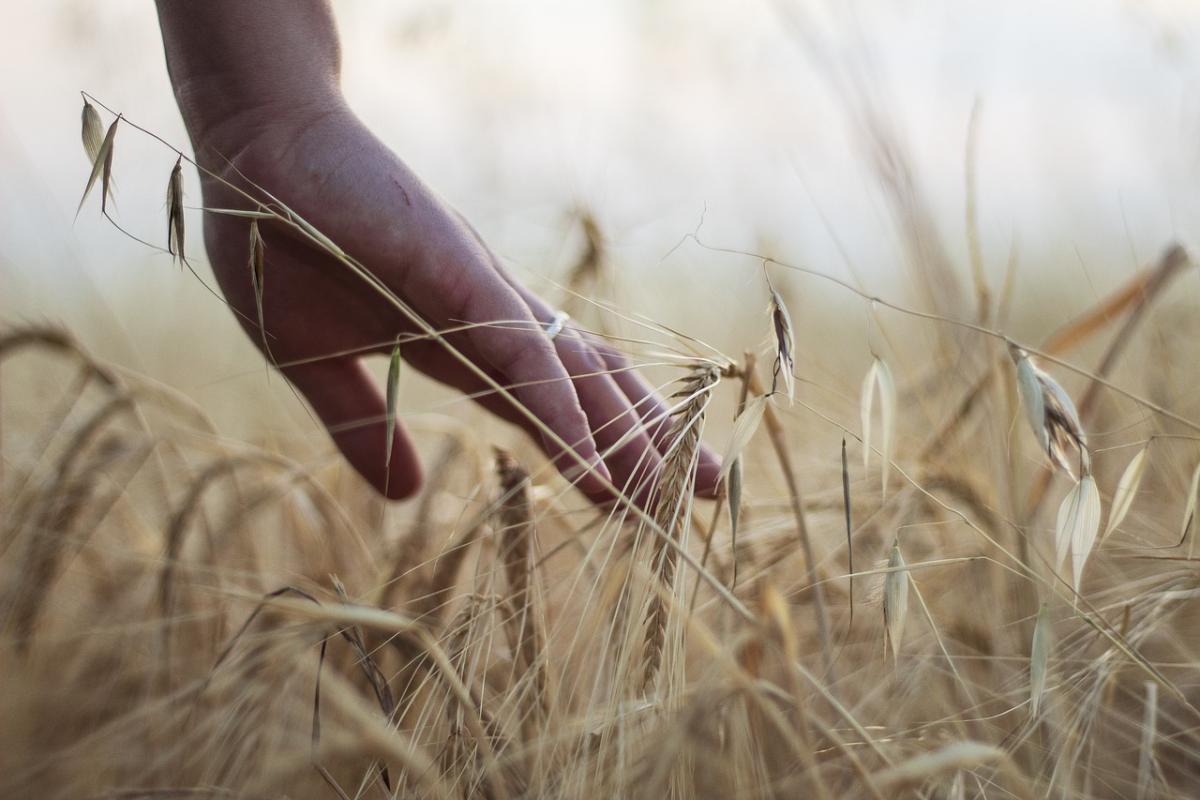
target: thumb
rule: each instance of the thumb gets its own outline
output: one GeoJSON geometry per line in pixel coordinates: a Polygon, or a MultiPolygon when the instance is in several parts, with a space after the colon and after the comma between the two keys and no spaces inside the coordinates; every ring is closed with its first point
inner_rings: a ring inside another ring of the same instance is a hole
{"type": "Polygon", "coordinates": [[[285,375],[306,398],[349,463],[381,494],[392,500],[405,499],[416,492],[422,481],[421,467],[412,442],[403,428],[397,422],[389,460],[386,448],[386,405],[380,392],[363,366],[355,359],[344,358],[309,363],[285,368],[285,375]]]}

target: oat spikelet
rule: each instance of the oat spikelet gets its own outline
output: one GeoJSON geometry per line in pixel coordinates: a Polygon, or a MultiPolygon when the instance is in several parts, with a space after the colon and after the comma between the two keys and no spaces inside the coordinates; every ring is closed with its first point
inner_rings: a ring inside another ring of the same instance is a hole
{"type": "Polygon", "coordinates": [[[882,359],[876,356],[864,380],[862,389],[861,418],[863,437],[864,469],[869,466],[874,395],[878,389],[880,404],[880,413],[882,428],[881,450],[883,459],[881,466],[881,486],[882,494],[886,499],[894,441],[894,421],[897,402],[895,383],[890,369],[882,359]]]}
{"type": "Polygon", "coordinates": [[[739,460],[743,452],[753,437],[760,425],[769,399],[769,395],[759,395],[749,402],[738,416],[734,423],[729,442],[723,457],[722,468],[722,480],[730,472],[733,463],[739,460]]]}
{"type": "Polygon", "coordinates": [[[1148,442],[1131,460],[1121,475],[1114,493],[1108,521],[1101,541],[1108,537],[1122,522],[1130,509],[1141,482],[1146,469],[1149,444],[1148,442]]]}
{"type": "Polygon", "coordinates": [[[909,576],[906,563],[900,550],[898,538],[894,540],[888,563],[889,571],[884,580],[883,610],[885,623],[885,635],[890,647],[894,661],[898,661],[908,607],[909,576]]]}
{"type": "Polygon", "coordinates": [[[1050,650],[1052,645],[1052,633],[1047,602],[1043,602],[1040,607],[1034,629],[1031,646],[1030,665],[1030,687],[1031,717],[1037,719],[1040,710],[1046,686],[1050,650]]]}
{"type": "Polygon", "coordinates": [[[398,383],[401,366],[401,354],[399,341],[397,339],[390,356],[386,387],[386,427],[385,450],[385,468],[390,468],[390,463],[395,435],[396,415],[398,400],[398,383]]]}
{"type": "Polygon", "coordinates": [[[101,143],[93,160],[93,165],[77,210],[77,216],[96,182],[100,177],[102,188],[102,213],[106,213],[107,200],[111,193],[111,179],[114,143],[116,133],[122,118],[119,114],[108,129],[101,143]]]}
{"type": "Polygon", "coordinates": [[[1073,585],[1077,591],[1080,586],[1083,569],[1095,543],[1100,524],[1101,508],[1099,492],[1093,476],[1089,474],[1083,477],[1064,498],[1058,511],[1056,527],[1056,568],[1060,570],[1068,552],[1072,553],[1073,585]]]}
{"type": "Polygon", "coordinates": [[[1017,370],[1018,388],[1027,417],[1041,448],[1055,465],[1073,478],[1078,476],[1091,473],[1091,462],[1086,439],[1075,404],[1062,386],[1034,363],[1026,351],[1010,344],[1009,351],[1017,370]]]}
{"type": "Polygon", "coordinates": [[[82,142],[90,163],[95,165],[104,136],[100,117],[96,109],[89,101],[85,99],[81,115],[82,142]]]}
{"type": "MultiPolygon", "coordinates": [[[[690,497],[701,432],[712,389],[720,378],[719,371],[713,366],[703,365],[682,381],[682,388],[673,397],[682,399],[682,405],[675,413],[667,439],[670,443],[652,499],[652,519],[676,543],[680,542],[688,516],[686,512],[690,497]]],[[[656,676],[661,664],[671,603],[664,597],[674,592],[677,557],[676,550],[656,534],[653,545],[652,572],[659,585],[651,594],[647,618],[647,627],[643,665],[643,689],[649,688],[656,676]]]]}
{"type": "Polygon", "coordinates": [[[184,247],[184,226],[182,172],[182,155],[180,155],[173,168],[169,180],[167,190],[168,226],[168,252],[177,257],[180,262],[186,263],[186,259],[184,247]]]}
{"type": "Polygon", "coordinates": [[[769,312],[771,316],[775,335],[776,355],[773,366],[772,394],[777,391],[778,381],[782,377],[784,388],[790,402],[794,402],[795,386],[795,346],[794,331],[790,315],[782,298],[774,288],[768,285],[770,296],[769,312]]]}
{"type": "Polygon", "coordinates": [[[496,450],[496,468],[503,496],[500,508],[500,553],[509,590],[508,599],[508,620],[515,651],[524,670],[532,670],[538,705],[544,707],[546,682],[540,633],[535,616],[531,575],[536,533],[530,513],[528,474],[507,452],[496,450]]]}

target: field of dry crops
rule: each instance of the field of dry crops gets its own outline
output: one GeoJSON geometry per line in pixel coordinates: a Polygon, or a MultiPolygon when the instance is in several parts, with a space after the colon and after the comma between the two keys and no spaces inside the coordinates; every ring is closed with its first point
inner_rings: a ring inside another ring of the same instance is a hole
{"type": "MultiPolygon", "coordinates": [[[[761,275],[763,346],[732,354],[611,306],[602,234],[592,220],[570,284],[576,320],[619,343],[635,363],[668,363],[672,442],[646,510],[590,508],[525,442],[489,440],[452,412],[424,425],[431,475],[418,500],[388,509],[326,448],[314,456],[272,442],[227,439],[193,400],[145,375],[96,359],[67,329],[33,324],[0,330],[0,796],[55,798],[466,797],[1189,798],[1200,792],[1200,577],[1195,554],[1200,429],[1194,296],[1179,288],[1197,279],[1187,253],[1176,245],[1069,321],[1013,309],[1013,280],[990,287],[976,263],[953,266],[904,169],[885,175],[906,239],[910,298],[879,297],[810,266],[714,248],[699,234],[684,243],[761,275]],[[814,334],[788,311],[798,293],[860,303],[869,323],[814,334]],[[690,472],[701,439],[726,453],[725,491],[717,501],[691,499],[690,472]]],[[[369,270],[271,199],[247,197],[247,225],[286,225],[367,278],[369,270]]],[[[94,206],[108,195],[113,141],[91,105],[84,122],[94,206]]],[[[183,251],[181,174],[167,175],[169,249],[183,251]]]]}

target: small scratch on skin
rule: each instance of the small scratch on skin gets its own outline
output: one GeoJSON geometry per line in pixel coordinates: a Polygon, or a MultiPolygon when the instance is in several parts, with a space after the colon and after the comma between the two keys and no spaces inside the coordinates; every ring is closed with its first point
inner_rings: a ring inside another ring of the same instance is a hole
{"type": "Polygon", "coordinates": [[[393,179],[395,184],[399,189],[406,205],[411,207],[413,204],[410,196],[407,190],[398,179],[393,179]]]}

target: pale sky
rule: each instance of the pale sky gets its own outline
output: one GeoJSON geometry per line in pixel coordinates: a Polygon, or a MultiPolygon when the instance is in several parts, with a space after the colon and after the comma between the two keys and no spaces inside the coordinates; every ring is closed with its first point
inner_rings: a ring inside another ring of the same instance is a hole
{"type": "MultiPolygon", "coordinates": [[[[760,286],[719,260],[687,248],[661,259],[706,211],[704,236],[715,244],[769,249],[785,258],[845,273],[822,213],[861,274],[885,287],[898,272],[896,238],[880,193],[834,92],[796,36],[780,23],[779,2],[691,0],[430,0],[341,0],[335,3],[345,46],[345,87],[354,107],[426,179],[466,213],[500,254],[526,275],[554,275],[574,252],[568,211],[579,204],[593,209],[634,281],[656,293],[699,271],[735,298],[745,289],[745,315],[760,312],[760,286]]],[[[990,268],[998,273],[1015,233],[1027,263],[1056,270],[1046,281],[1078,281],[1081,268],[1127,272],[1174,237],[1200,241],[1200,4],[1090,0],[983,2],[808,2],[804,26],[841,64],[866,71],[916,167],[954,258],[963,256],[964,144],[970,108],[980,98],[979,181],[981,228],[990,268]]],[[[167,278],[142,276],[140,265],[168,263],[114,234],[87,211],[71,224],[87,168],[77,134],[81,87],[180,145],[187,144],[166,78],[153,8],[144,0],[6,2],[0,54],[0,281],[22,288],[19,312],[55,314],[58,292],[94,281],[106,292],[149,290],[167,278]]],[[[117,158],[119,212],[130,228],[153,238],[163,234],[162,193],[173,156],[145,140],[123,132],[117,158]]],[[[3,293],[0,312],[12,313],[15,293],[3,293]]]]}

